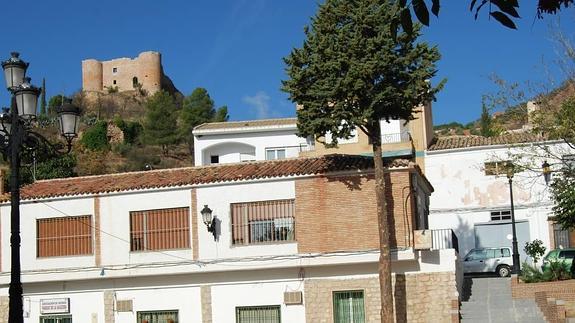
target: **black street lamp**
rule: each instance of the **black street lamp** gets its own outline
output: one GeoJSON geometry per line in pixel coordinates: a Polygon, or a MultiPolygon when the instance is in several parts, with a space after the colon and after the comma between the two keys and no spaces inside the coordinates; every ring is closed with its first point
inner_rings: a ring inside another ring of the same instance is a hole
{"type": "Polygon", "coordinates": [[[512,274],[518,274],[520,269],[520,258],[518,248],[517,236],[516,231],[516,226],[514,210],[513,189],[513,179],[515,168],[513,164],[507,164],[507,176],[509,183],[510,200],[511,208],[511,213],[512,235],[512,250],[513,254],[512,255],[513,263],[512,274]]]}
{"type": "MultiPolygon", "coordinates": [[[[5,109],[5,113],[0,116],[0,149],[5,158],[9,158],[10,165],[11,225],[11,277],[9,289],[9,323],[23,323],[23,308],[20,257],[20,174],[20,166],[23,155],[30,152],[39,150],[51,154],[61,154],[62,147],[58,145],[52,145],[48,140],[38,133],[32,130],[36,118],[37,102],[41,90],[30,84],[30,79],[25,77],[27,68],[29,64],[21,60],[18,53],[12,52],[11,58],[1,63],[5,75],[7,88],[12,93],[12,100],[10,109],[5,109]]],[[[72,146],[71,142],[77,135],[79,120],[79,108],[67,103],[58,110],[58,115],[61,135],[66,139],[67,145],[66,153],[70,151],[72,146]]]]}

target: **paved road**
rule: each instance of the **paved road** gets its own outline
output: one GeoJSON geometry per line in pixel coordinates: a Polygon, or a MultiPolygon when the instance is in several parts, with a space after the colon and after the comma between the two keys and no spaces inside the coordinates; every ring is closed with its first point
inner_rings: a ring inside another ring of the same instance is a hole
{"type": "Polygon", "coordinates": [[[466,277],[464,281],[464,288],[461,307],[461,322],[478,323],[520,322],[525,323],[546,323],[534,300],[512,300],[511,295],[510,278],[488,277],[474,277],[470,278],[466,277]]]}

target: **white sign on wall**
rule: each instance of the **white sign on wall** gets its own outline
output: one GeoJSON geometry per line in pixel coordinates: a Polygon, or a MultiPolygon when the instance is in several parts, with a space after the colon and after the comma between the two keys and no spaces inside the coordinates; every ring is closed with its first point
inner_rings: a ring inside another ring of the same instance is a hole
{"type": "Polygon", "coordinates": [[[70,313],[70,303],[69,298],[60,298],[56,299],[40,299],[40,314],[55,314],[70,313]]]}

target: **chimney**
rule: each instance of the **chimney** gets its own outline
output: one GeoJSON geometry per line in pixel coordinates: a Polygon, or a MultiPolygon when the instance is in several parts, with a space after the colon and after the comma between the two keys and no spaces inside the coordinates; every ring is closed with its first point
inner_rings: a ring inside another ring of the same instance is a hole
{"type": "Polygon", "coordinates": [[[540,109],[539,105],[537,102],[533,101],[528,101],[527,104],[527,108],[528,124],[531,125],[533,124],[534,113],[540,109]]]}

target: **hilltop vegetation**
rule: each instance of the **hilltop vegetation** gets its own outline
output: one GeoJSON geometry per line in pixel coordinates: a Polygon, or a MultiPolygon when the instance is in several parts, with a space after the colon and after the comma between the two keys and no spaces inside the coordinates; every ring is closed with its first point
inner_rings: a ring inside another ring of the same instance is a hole
{"type": "Polygon", "coordinates": [[[31,182],[35,179],[91,175],[141,170],[193,166],[193,142],[192,129],[203,122],[228,121],[227,106],[216,108],[206,89],[198,88],[186,97],[173,96],[162,90],[150,96],[138,91],[101,93],[77,93],[68,98],[59,94],[49,99],[46,108],[42,109],[38,119],[39,132],[52,142],[61,142],[57,131],[56,108],[66,100],[70,100],[82,109],[79,137],[74,141],[72,153],[66,156],[37,161],[23,166],[22,177],[25,182],[31,182]]]}

